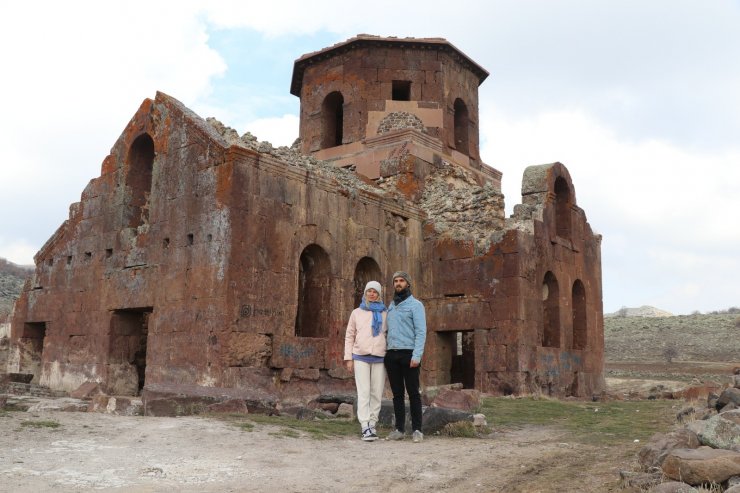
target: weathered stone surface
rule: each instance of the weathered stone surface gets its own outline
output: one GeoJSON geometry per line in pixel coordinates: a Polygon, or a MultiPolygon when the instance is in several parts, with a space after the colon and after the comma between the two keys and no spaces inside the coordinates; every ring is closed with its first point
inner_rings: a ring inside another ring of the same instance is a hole
{"type": "Polygon", "coordinates": [[[423,411],[422,426],[422,432],[426,434],[431,434],[442,430],[446,424],[462,421],[468,421],[473,422],[473,415],[467,412],[453,409],[448,409],[436,407],[428,407],[423,411]]]}
{"type": "Polygon", "coordinates": [[[671,479],[684,482],[693,485],[697,485],[708,482],[721,483],[733,476],[740,474],[740,453],[724,450],[714,449],[707,447],[701,447],[697,449],[674,449],[667,456],[662,465],[662,469],[665,475],[671,479]]]}
{"type": "Polygon", "coordinates": [[[277,397],[257,389],[218,388],[182,385],[153,385],[144,389],[142,396],[144,408],[144,414],[148,416],[179,416],[203,413],[211,405],[235,399],[242,400],[246,405],[250,413],[272,414],[277,412],[276,407],[277,397]]]}
{"type": "Polygon", "coordinates": [[[657,434],[650,438],[650,442],[642,447],[638,455],[638,460],[640,464],[646,471],[652,467],[660,467],[668,454],[674,449],[678,448],[685,449],[694,449],[700,446],[699,440],[693,431],[685,428],[665,434],[657,434]]]}
{"type": "Polygon", "coordinates": [[[650,489],[650,493],[698,493],[699,490],[687,484],[682,482],[673,481],[669,481],[657,485],[650,489]]]}
{"type": "Polygon", "coordinates": [[[728,388],[722,391],[714,407],[719,411],[731,404],[735,406],[740,406],[740,388],[736,388],[728,388]]]}
{"type": "Polygon", "coordinates": [[[740,445],[740,410],[732,410],[714,416],[705,421],[702,430],[697,434],[698,438],[702,445],[706,445],[714,448],[725,449],[729,450],[736,446],[740,445]]]}
{"type": "Polygon", "coordinates": [[[215,413],[242,414],[248,414],[249,412],[248,407],[245,401],[241,399],[231,399],[224,401],[208,405],[205,409],[206,412],[215,413]]]}
{"type": "Polygon", "coordinates": [[[478,413],[473,415],[473,422],[474,426],[479,427],[483,427],[487,426],[487,423],[486,416],[483,414],[478,413]]]}
{"type": "Polygon", "coordinates": [[[80,399],[66,398],[59,398],[57,399],[40,399],[40,401],[27,408],[28,412],[53,411],[80,412],[87,412],[89,403],[80,399]]]}
{"type": "Polygon", "coordinates": [[[450,409],[455,409],[465,411],[470,411],[477,410],[480,406],[480,392],[473,389],[464,389],[462,390],[445,390],[438,394],[434,399],[431,404],[432,407],[440,407],[450,409]]]}
{"type": "Polygon", "coordinates": [[[33,374],[23,373],[14,373],[12,372],[7,374],[10,382],[14,382],[28,384],[33,380],[34,376],[33,374]]]}
{"type": "Polygon", "coordinates": [[[631,487],[636,488],[641,491],[647,490],[660,483],[662,479],[662,473],[658,471],[656,472],[644,472],[620,471],[620,476],[624,484],[631,487]]]}
{"type": "Polygon", "coordinates": [[[96,395],[103,393],[98,383],[94,382],[85,382],[76,389],[69,394],[71,398],[82,399],[92,399],[96,395]]]}
{"type": "Polygon", "coordinates": [[[336,413],[335,412],[336,417],[347,418],[351,418],[354,416],[353,405],[345,403],[341,403],[338,407],[336,413]]]}
{"type": "Polygon", "coordinates": [[[142,415],[143,413],[143,401],[139,398],[134,398],[127,396],[110,396],[105,407],[104,413],[127,416],[142,415]]]}

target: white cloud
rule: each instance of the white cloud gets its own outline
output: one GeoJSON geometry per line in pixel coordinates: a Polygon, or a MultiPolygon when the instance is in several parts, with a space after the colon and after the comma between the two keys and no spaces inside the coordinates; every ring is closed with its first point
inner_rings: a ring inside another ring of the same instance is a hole
{"type": "Polygon", "coordinates": [[[19,265],[33,265],[33,258],[38,250],[38,246],[34,245],[23,239],[10,239],[0,236],[0,257],[19,265]]]}
{"type": "Polygon", "coordinates": [[[257,137],[262,141],[269,141],[274,147],[283,146],[291,146],[298,136],[299,126],[299,120],[298,116],[289,114],[279,117],[258,119],[245,124],[241,133],[248,131],[257,137]]]}
{"type": "Polygon", "coordinates": [[[736,254],[740,249],[740,228],[736,228],[740,194],[731,191],[740,181],[740,151],[710,154],[684,149],[661,140],[625,141],[601,122],[579,110],[540,114],[534,118],[507,116],[490,105],[481,114],[483,160],[504,171],[503,185],[508,211],[521,201],[520,191],[522,174],[525,166],[560,161],[568,167],[574,182],[578,204],[585,210],[592,228],[605,236],[602,246],[606,311],[614,311],[623,305],[634,306],[647,303],[651,297],[658,307],[679,313],[720,309],[738,304],[734,283],[740,276],[740,263],[736,254]]]}

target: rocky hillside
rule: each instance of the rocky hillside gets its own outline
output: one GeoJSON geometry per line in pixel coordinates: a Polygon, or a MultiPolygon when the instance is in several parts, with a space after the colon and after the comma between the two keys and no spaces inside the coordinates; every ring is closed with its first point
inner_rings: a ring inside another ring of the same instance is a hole
{"type": "Polygon", "coordinates": [[[6,321],[12,309],[12,305],[19,295],[27,277],[31,274],[33,267],[27,266],[21,266],[8,261],[4,258],[0,258],[0,324],[6,321]]]}
{"type": "Polygon", "coordinates": [[[604,314],[604,318],[617,317],[670,317],[674,315],[669,312],[650,306],[645,305],[637,308],[633,308],[623,307],[616,312],[604,314]]]}
{"type": "Polygon", "coordinates": [[[740,362],[740,315],[733,313],[700,315],[699,314],[683,316],[645,317],[610,317],[604,319],[605,341],[605,356],[607,362],[631,361],[642,362],[671,360],[675,362],[687,361],[740,362]]]}

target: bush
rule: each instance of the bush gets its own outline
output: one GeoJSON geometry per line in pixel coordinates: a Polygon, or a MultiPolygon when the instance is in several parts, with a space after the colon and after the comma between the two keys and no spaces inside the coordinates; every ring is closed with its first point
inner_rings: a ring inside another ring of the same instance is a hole
{"type": "Polygon", "coordinates": [[[476,429],[472,422],[468,421],[461,421],[457,422],[448,423],[443,429],[441,434],[452,437],[473,438],[478,436],[476,429]]]}

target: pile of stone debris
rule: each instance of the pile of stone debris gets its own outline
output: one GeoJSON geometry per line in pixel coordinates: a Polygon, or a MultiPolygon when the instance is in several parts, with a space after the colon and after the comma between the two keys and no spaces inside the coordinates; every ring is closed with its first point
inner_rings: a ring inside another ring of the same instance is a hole
{"type": "Polygon", "coordinates": [[[369,191],[376,194],[383,195],[384,191],[368,182],[363,181],[358,175],[351,170],[335,166],[328,162],[299,153],[300,140],[296,139],[291,147],[283,146],[275,147],[269,142],[260,140],[248,131],[240,137],[236,130],[225,125],[214,117],[210,117],[205,120],[222,137],[230,144],[256,151],[264,154],[268,154],[289,165],[310,170],[321,176],[336,180],[340,186],[349,191],[359,189],[369,191]]]}
{"type": "Polygon", "coordinates": [[[688,493],[700,491],[693,486],[709,487],[711,491],[723,491],[727,493],[740,493],[740,368],[735,368],[731,386],[727,387],[719,394],[709,393],[706,407],[687,406],[676,415],[680,428],[667,434],[657,434],[640,450],[638,459],[642,472],[621,471],[620,474],[626,486],[654,493],[688,493]]]}

